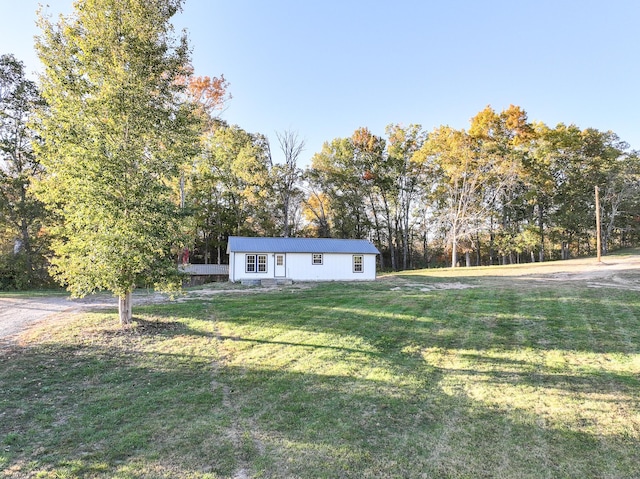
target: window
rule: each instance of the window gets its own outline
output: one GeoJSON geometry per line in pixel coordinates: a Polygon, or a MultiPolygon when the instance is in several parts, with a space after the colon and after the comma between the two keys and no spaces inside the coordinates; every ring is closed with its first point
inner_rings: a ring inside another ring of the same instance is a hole
{"type": "Polygon", "coordinates": [[[246,272],[255,272],[256,270],[256,255],[246,255],[246,272]]]}
{"type": "Polygon", "coordinates": [[[323,263],[323,254],[312,254],[312,264],[315,265],[322,265],[323,263]]]}
{"type": "Polygon", "coordinates": [[[284,256],[282,255],[276,255],[276,265],[279,266],[283,266],[284,264],[284,256]]]}
{"type": "Polygon", "coordinates": [[[353,258],[353,272],[356,273],[362,273],[363,271],[363,256],[361,255],[354,255],[353,258]]]}
{"type": "Polygon", "coordinates": [[[267,270],[267,256],[265,255],[257,255],[258,261],[258,272],[266,272],[267,270]]]}
{"type": "Polygon", "coordinates": [[[267,255],[247,254],[245,258],[246,272],[250,273],[261,272],[267,272],[267,255]]]}

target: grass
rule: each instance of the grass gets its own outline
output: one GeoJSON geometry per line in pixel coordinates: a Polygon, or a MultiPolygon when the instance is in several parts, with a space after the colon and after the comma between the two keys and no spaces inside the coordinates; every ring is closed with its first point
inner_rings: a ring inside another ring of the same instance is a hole
{"type": "Polygon", "coordinates": [[[0,469],[6,477],[82,478],[230,478],[235,477],[300,478],[627,478],[640,477],[640,298],[635,291],[589,288],[579,283],[487,282],[482,278],[430,277],[424,272],[366,284],[325,284],[309,289],[288,288],[268,293],[213,295],[209,298],[136,308],[136,327],[121,331],[115,312],[85,314],[31,333],[21,344],[0,353],[0,469]],[[465,281],[475,287],[459,290],[427,288],[442,281],[465,281]]]}
{"type": "Polygon", "coordinates": [[[0,290],[0,298],[6,297],[10,298],[15,297],[39,297],[62,296],[69,296],[69,294],[66,290],[59,288],[47,288],[49,289],[25,290],[0,290]]]}

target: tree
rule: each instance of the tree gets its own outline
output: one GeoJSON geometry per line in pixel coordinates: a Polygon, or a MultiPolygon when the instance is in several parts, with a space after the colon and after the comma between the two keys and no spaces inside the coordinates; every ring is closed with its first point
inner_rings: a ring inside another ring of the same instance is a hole
{"type": "Polygon", "coordinates": [[[624,152],[621,148],[620,153],[607,177],[606,185],[602,196],[604,224],[602,250],[603,255],[608,253],[613,234],[614,228],[625,229],[629,226],[625,222],[620,222],[620,218],[637,211],[633,206],[633,201],[640,197],[640,159],[636,152],[624,152]]]}
{"type": "Polygon", "coordinates": [[[546,258],[545,233],[550,221],[550,217],[554,205],[553,200],[557,186],[551,164],[553,155],[551,142],[546,141],[549,129],[544,123],[536,123],[534,127],[534,138],[531,148],[531,154],[526,157],[523,162],[523,172],[526,178],[528,200],[534,207],[535,220],[531,221],[537,223],[538,233],[538,260],[542,263],[546,258]]]}
{"type": "Polygon", "coordinates": [[[402,232],[403,258],[403,269],[408,269],[410,234],[411,207],[418,193],[418,188],[421,178],[422,168],[425,164],[420,155],[416,155],[426,140],[426,135],[422,130],[421,125],[411,125],[405,128],[399,125],[390,125],[386,128],[389,139],[388,155],[396,166],[396,175],[398,183],[398,210],[402,232]]]}
{"type": "Polygon", "coordinates": [[[355,148],[351,138],[338,138],[330,142],[325,142],[320,153],[316,153],[312,158],[311,167],[306,170],[306,177],[312,189],[322,191],[329,203],[325,211],[331,213],[330,220],[331,236],[342,238],[363,238],[367,236],[370,224],[366,209],[365,200],[366,196],[363,166],[355,152],[355,148]]]}
{"type": "MultiPolygon", "coordinates": [[[[527,204],[525,178],[523,174],[523,164],[529,153],[529,145],[534,133],[532,126],[528,123],[526,112],[517,106],[512,105],[498,114],[489,105],[471,119],[469,134],[473,141],[478,165],[484,173],[484,198],[491,203],[486,205],[489,215],[490,263],[493,263],[496,229],[503,240],[502,245],[515,244],[517,238],[521,236],[528,218],[528,210],[532,208],[527,204]]],[[[503,261],[510,259],[515,250],[502,248],[503,261]]]]}
{"type": "Polygon", "coordinates": [[[180,209],[169,185],[177,176],[181,165],[197,143],[193,106],[184,102],[184,76],[188,69],[188,48],[185,34],[176,39],[169,19],[181,9],[182,0],[77,0],[73,15],[59,18],[57,24],[39,14],[42,35],[36,41],[37,51],[45,69],[41,77],[41,89],[49,108],[40,111],[36,127],[43,140],[38,153],[47,172],[40,189],[41,196],[59,220],[53,247],[52,271],[56,279],[78,297],[99,290],[109,290],[119,298],[119,316],[122,325],[131,322],[131,294],[137,284],[167,284],[177,273],[170,249],[182,243],[180,209]]]}
{"type": "MultiPolygon", "coordinates": [[[[362,175],[364,190],[368,199],[372,215],[378,247],[382,249],[383,241],[382,237],[386,230],[388,250],[392,269],[397,271],[395,243],[398,223],[395,212],[399,189],[398,180],[394,159],[387,154],[385,138],[375,135],[367,128],[361,127],[354,132],[351,138],[355,149],[355,154],[362,167],[362,175]]],[[[380,266],[384,268],[384,254],[380,254],[380,266]]]]}
{"type": "Polygon", "coordinates": [[[278,199],[277,209],[281,212],[282,234],[285,237],[289,237],[291,232],[291,221],[293,201],[299,192],[296,188],[296,185],[300,179],[301,172],[297,165],[298,160],[305,146],[305,141],[300,139],[295,132],[285,131],[282,133],[277,133],[280,148],[284,156],[284,163],[274,163],[271,159],[271,174],[274,191],[278,199]]]}
{"type": "MultiPolygon", "coordinates": [[[[193,68],[190,66],[185,69],[182,77],[178,81],[185,86],[186,92],[186,99],[194,106],[196,114],[200,121],[201,132],[201,139],[205,139],[207,135],[221,123],[216,112],[222,109],[224,105],[231,97],[228,91],[229,84],[222,74],[220,77],[197,76],[193,76],[193,68]]],[[[185,204],[185,194],[186,182],[188,175],[192,173],[193,168],[193,164],[186,163],[182,165],[179,182],[180,198],[181,207],[184,208],[185,204]]]]}
{"type": "Polygon", "coordinates": [[[303,201],[302,215],[312,227],[312,236],[322,238],[326,238],[330,237],[330,200],[325,194],[311,186],[308,186],[308,196],[303,201]]]}
{"type": "Polygon", "coordinates": [[[183,80],[187,88],[187,95],[192,102],[196,104],[201,115],[205,116],[205,123],[211,127],[217,117],[215,112],[222,109],[223,105],[232,97],[228,92],[229,83],[222,74],[220,77],[198,76],[191,76],[192,68],[189,67],[183,80]]]}
{"type": "Polygon", "coordinates": [[[544,148],[546,159],[554,181],[553,208],[550,215],[550,220],[555,226],[558,237],[562,244],[562,257],[566,260],[570,255],[572,249],[579,254],[582,247],[590,250],[594,232],[594,186],[599,186],[603,194],[603,213],[605,224],[605,237],[607,237],[619,213],[620,203],[634,193],[633,164],[633,156],[627,152],[628,146],[612,132],[602,132],[592,128],[582,130],[575,125],[558,124],[554,129],[542,128],[539,142],[544,148]]]}
{"type": "Polygon", "coordinates": [[[481,172],[476,166],[470,136],[463,130],[456,130],[445,126],[441,126],[433,131],[424,145],[422,155],[427,158],[431,157],[430,161],[434,164],[437,177],[437,186],[433,193],[433,200],[436,208],[439,221],[447,233],[451,247],[452,255],[451,266],[456,267],[458,260],[458,242],[469,235],[471,226],[477,222],[482,213],[481,191],[483,183],[481,172]]]}
{"type": "Polygon", "coordinates": [[[42,256],[37,254],[34,242],[40,230],[44,212],[43,204],[36,199],[30,190],[31,181],[41,173],[41,168],[35,156],[30,143],[35,140],[33,132],[28,126],[36,108],[43,106],[41,97],[35,83],[25,78],[24,64],[11,55],[1,55],[0,60],[0,224],[9,231],[5,232],[13,244],[9,245],[14,253],[8,261],[13,265],[18,264],[23,268],[23,272],[14,271],[13,287],[27,287],[33,284],[35,277],[34,266],[36,262],[42,263],[42,256]]]}
{"type": "Polygon", "coordinates": [[[268,143],[263,135],[249,133],[236,125],[230,126],[219,120],[216,126],[205,135],[202,151],[194,163],[194,167],[190,181],[188,207],[195,215],[198,241],[196,248],[196,255],[203,257],[205,263],[209,262],[212,250],[217,250],[217,263],[222,261],[223,248],[229,235],[261,234],[266,235],[274,235],[276,230],[272,204],[273,191],[269,174],[269,156],[268,143]]]}

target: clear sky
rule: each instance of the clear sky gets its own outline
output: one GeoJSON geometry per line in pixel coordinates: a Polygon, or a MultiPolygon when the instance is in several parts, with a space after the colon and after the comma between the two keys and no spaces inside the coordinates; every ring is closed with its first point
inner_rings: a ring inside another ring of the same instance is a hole
{"type": "MultiPolygon", "coordinates": [[[[421,124],[426,131],[443,124],[467,129],[470,118],[488,105],[499,111],[513,104],[523,107],[530,119],[553,126],[560,122],[615,132],[634,148],[640,150],[640,0],[186,0],[183,12],[174,19],[174,26],[188,29],[196,75],[226,76],[233,97],[221,117],[251,132],[268,135],[276,161],[280,154],[275,133],[290,129],[306,140],[303,165],[329,140],[349,136],[361,125],[382,136],[388,123],[421,124]]],[[[13,53],[33,72],[40,68],[32,48],[38,0],[0,0],[0,53],[13,53]]],[[[72,0],[42,0],[52,12],[71,12],[72,0]]]]}

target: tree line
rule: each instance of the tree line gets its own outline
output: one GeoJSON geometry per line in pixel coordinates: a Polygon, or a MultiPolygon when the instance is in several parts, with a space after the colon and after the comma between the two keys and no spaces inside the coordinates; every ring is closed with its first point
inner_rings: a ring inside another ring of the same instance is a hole
{"type": "Polygon", "coordinates": [[[613,132],[562,124],[553,127],[529,121],[523,108],[512,106],[500,112],[487,107],[472,118],[468,130],[442,126],[427,132],[419,125],[388,125],[385,138],[374,135],[366,128],[357,129],[351,136],[326,143],[321,152],[314,155],[306,176],[314,198],[305,203],[317,231],[347,237],[369,237],[383,250],[383,266],[396,270],[440,263],[474,265],[500,264],[563,258],[593,253],[595,244],[595,186],[602,190],[603,249],[636,244],[639,223],[638,206],[640,181],[638,155],[613,132]]]}
{"type": "Polygon", "coordinates": [[[181,0],[82,0],[72,15],[54,21],[40,13],[38,19],[42,33],[35,42],[44,70],[36,83],[26,78],[23,64],[11,54],[0,56],[0,288],[24,288],[46,283],[53,277],[80,296],[97,289],[107,289],[125,300],[136,285],[173,281],[176,260],[188,248],[192,262],[223,263],[229,235],[306,236],[370,239],[381,251],[380,268],[393,270],[442,265],[482,265],[565,258],[593,252],[595,246],[594,187],[600,188],[604,249],[637,244],[640,221],[638,155],[613,132],[558,123],[554,128],[531,120],[519,105],[496,111],[489,106],[474,116],[466,129],[439,126],[428,132],[420,125],[390,124],[381,137],[363,126],[347,136],[327,141],[303,169],[305,141],[292,131],[277,132],[276,156],[265,134],[251,133],[220,118],[221,107],[230,99],[226,78],[194,76],[186,36],[174,33],[169,19],[181,8],[181,0]]]}
{"type": "Polygon", "coordinates": [[[381,250],[380,267],[393,270],[440,265],[486,265],[563,259],[595,252],[595,186],[602,191],[603,250],[637,243],[640,220],[640,165],[637,154],[613,132],[562,124],[550,127],[543,123],[530,122],[524,109],[512,105],[499,113],[488,106],[472,118],[467,130],[441,126],[427,132],[419,125],[388,125],[384,137],[373,134],[366,126],[358,129],[349,136],[326,142],[304,170],[295,164],[305,143],[290,131],[278,136],[286,163],[274,164],[266,137],[246,133],[242,129],[219,122],[207,133],[191,179],[189,195],[195,214],[195,256],[202,262],[221,262],[228,235],[308,236],[370,239],[381,250]]]}

